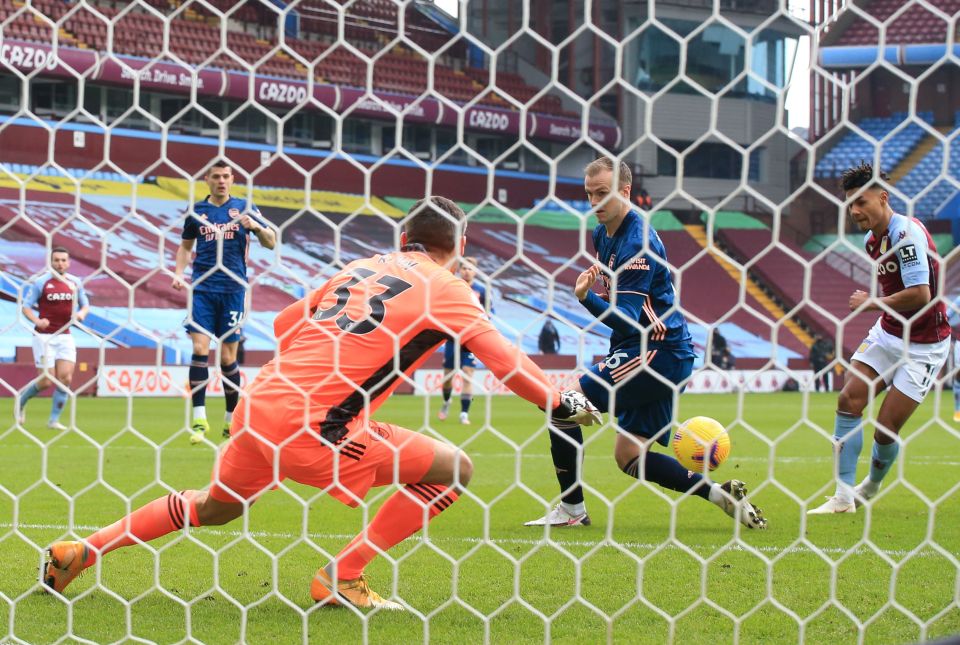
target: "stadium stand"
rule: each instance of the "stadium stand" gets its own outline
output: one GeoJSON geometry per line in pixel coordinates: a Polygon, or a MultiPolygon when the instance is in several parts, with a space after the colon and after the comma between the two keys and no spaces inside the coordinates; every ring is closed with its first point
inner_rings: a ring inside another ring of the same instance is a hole
{"type": "MultiPolygon", "coordinates": [[[[289,52],[235,26],[256,30],[263,27],[261,23],[240,23],[245,20],[258,21],[266,9],[246,6],[231,12],[226,32],[221,32],[219,16],[206,11],[200,13],[192,7],[169,18],[169,56],[164,53],[164,20],[137,7],[119,9],[104,3],[95,5],[98,14],[84,6],[71,12],[71,5],[60,0],[38,0],[32,4],[52,20],[63,21],[58,33],[62,45],[171,62],[178,60],[190,65],[245,72],[251,63],[258,74],[305,80],[311,66],[317,81],[345,86],[364,87],[368,61],[346,48],[331,44],[328,40],[311,40],[286,36],[284,42],[289,52]],[[113,22],[112,37],[107,36],[113,22]]],[[[379,56],[373,66],[373,89],[415,95],[427,92],[428,60],[405,47],[386,47],[397,36],[398,20],[397,6],[390,0],[363,0],[344,9],[344,26],[352,47],[368,58],[379,56]]],[[[448,99],[462,103],[477,100],[479,104],[509,109],[514,105],[509,99],[527,103],[539,92],[516,73],[498,72],[493,79],[489,70],[468,67],[463,44],[456,44],[446,49],[433,70],[434,90],[448,99]]],[[[449,36],[410,5],[405,15],[408,36],[429,52],[449,44],[449,36]]],[[[327,2],[305,2],[298,6],[303,16],[304,31],[336,36],[339,13],[327,2]]],[[[49,42],[53,39],[49,22],[26,10],[5,27],[5,36],[31,41],[49,42]]],[[[578,116],[564,110],[558,96],[546,95],[529,104],[531,111],[555,115],[578,116]]],[[[168,12],[174,5],[156,1],[153,6],[168,12]]],[[[222,2],[214,6],[227,11],[236,3],[222,2]]],[[[20,7],[11,0],[3,0],[10,12],[20,7]]]]}
{"type": "MultiPolygon", "coordinates": [[[[913,4],[886,25],[886,42],[902,44],[923,43],[942,43],[946,41],[949,23],[919,4],[913,4]]],[[[857,18],[843,33],[837,44],[842,45],[877,45],[880,37],[879,30],[874,24],[863,18],[857,18]]],[[[886,22],[893,14],[904,6],[903,0],[874,0],[868,4],[869,14],[882,22],[886,22]]],[[[950,16],[960,11],[960,0],[928,0],[928,3],[950,16]]]]}
{"type": "MultiPolygon", "coordinates": [[[[857,164],[862,160],[873,160],[877,144],[881,146],[881,162],[883,167],[889,169],[895,168],[920,142],[927,134],[923,127],[912,121],[904,125],[911,118],[909,114],[899,112],[889,117],[870,117],[863,119],[857,124],[870,138],[865,138],[856,132],[850,132],[825,154],[817,164],[815,173],[817,178],[838,177],[845,169],[857,164]],[[894,130],[898,131],[881,143],[879,142],[886,137],[894,130]]],[[[916,117],[929,124],[933,124],[933,112],[920,112],[916,117]]]]}
{"type": "Polygon", "coordinates": [[[865,336],[876,318],[867,314],[851,315],[848,305],[850,294],[863,287],[862,283],[839,271],[827,261],[826,254],[812,254],[784,236],[776,237],[774,231],[766,228],[717,228],[717,239],[737,259],[747,266],[751,275],[760,280],[790,311],[790,317],[800,321],[817,333],[830,338],[842,338],[845,353],[850,354],[865,336]],[[836,318],[838,322],[831,320],[830,316],[836,318]]]}
{"type": "MultiPolygon", "coordinates": [[[[935,217],[957,191],[956,187],[943,179],[941,175],[944,158],[944,144],[938,142],[896,185],[907,197],[914,198],[933,184],[933,188],[928,191],[915,203],[914,212],[918,217],[935,217]]],[[[954,129],[943,133],[950,150],[945,175],[960,180],[960,144],[956,143],[956,137],[960,129],[960,112],[955,117],[954,129]]],[[[900,198],[895,198],[891,204],[900,212],[907,212],[906,206],[900,198]]]]}
{"type": "MultiPolygon", "coordinates": [[[[55,168],[11,163],[6,169],[22,178],[40,178],[29,184],[27,213],[36,223],[54,230],[65,208],[74,208],[74,197],[57,189],[57,183],[82,178],[85,191],[78,210],[81,217],[58,229],[55,240],[75,252],[74,272],[84,280],[105,335],[124,330],[154,334],[172,351],[189,352],[188,341],[180,331],[185,305],[183,295],[170,289],[170,275],[158,270],[156,254],[160,247],[169,270],[179,239],[180,214],[185,207],[186,181],[159,177],[137,184],[137,213],[130,213],[130,184],[124,174],[66,168],[66,174],[55,168]],[[87,223],[116,232],[105,238],[98,237],[87,223]],[[135,315],[128,313],[132,298],[135,315]]],[[[489,207],[473,211],[469,251],[479,256],[482,274],[491,282],[497,303],[495,321],[504,334],[534,353],[540,321],[529,312],[549,309],[532,294],[547,293],[551,281],[568,287],[586,266],[584,258],[570,262],[579,253],[579,222],[568,212],[534,209],[510,217],[489,207]]],[[[395,241],[392,225],[377,217],[350,217],[350,205],[341,213],[326,211],[323,218],[301,217],[285,225],[280,259],[255,245],[248,260],[254,280],[252,323],[245,328],[249,350],[272,349],[271,333],[273,314],[304,293],[291,274],[317,285],[339,263],[391,248],[395,241]],[[330,255],[338,236],[338,257],[330,255]]],[[[670,251],[670,262],[685,269],[679,284],[684,308],[694,316],[691,331],[703,358],[708,329],[719,324],[738,357],[764,362],[775,355],[780,363],[806,355],[803,343],[782,329],[778,337],[779,349],[771,342],[774,320],[749,293],[739,307],[740,284],[723,271],[670,212],[657,212],[652,219],[670,251]]],[[[15,268],[12,274],[21,280],[43,270],[44,240],[38,231],[21,220],[14,224],[0,247],[0,263],[15,268]]],[[[567,287],[555,288],[551,309],[558,318],[579,327],[591,324],[567,287]]],[[[271,204],[273,192],[289,198],[290,189],[257,188],[254,197],[267,217],[281,224],[294,212],[271,204]]],[[[610,330],[595,323],[582,340],[588,356],[604,353],[610,330]]],[[[0,217],[15,219],[17,189],[0,181],[0,217]]],[[[411,199],[392,197],[378,207],[392,217],[399,217],[409,206],[411,199]]],[[[9,347],[30,343],[28,333],[9,347]]],[[[80,346],[97,346],[97,338],[89,337],[80,346]]]]}

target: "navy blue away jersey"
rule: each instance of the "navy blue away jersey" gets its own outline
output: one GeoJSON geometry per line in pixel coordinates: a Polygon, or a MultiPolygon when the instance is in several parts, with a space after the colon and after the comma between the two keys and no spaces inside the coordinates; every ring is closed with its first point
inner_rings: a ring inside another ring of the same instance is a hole
{"type": "Polygon", "coordinates": [[[639,347],[643,330],[648,332],[648,348],[662,347],[693,355],[691,338],[685,318],[679,310],[679,299],[674,287],[665,248],[657,232],[636,212],[631,210],[612,237],[608,237],[605,226],[599,224],[592,233],[598,261],[617,276],[613,282],[607,274],[601,273],[606,299],[615,303],[617,311],[606,314],[630,325],[607,323],[614,330],[611,339],[611,351],[622,348],[639,347]],[[615,291],[615,297],[611,297],[610,291],[615,291]]]}
{"type": "MultiPolygon", "coordinates": [[[[221,206],[216,206],[206,199],[196,203],[193,208],[193,213],[187,214],[182,235],[183,240],[196,240],[192,277],[195,291],[233,292],[243,290],[247,287],[247,276],[248,230],[240,226],[239,219],[247,209],[247,200],[231,197],[221,206]],[[222,265],[218,267],[218,249],[222,246],[222,265]],[[210,275],[206,274],[216,267],[210,275]]],[[[267,225],[255,205],[250,203],[249,214],[263,226],[267,225]]]]}

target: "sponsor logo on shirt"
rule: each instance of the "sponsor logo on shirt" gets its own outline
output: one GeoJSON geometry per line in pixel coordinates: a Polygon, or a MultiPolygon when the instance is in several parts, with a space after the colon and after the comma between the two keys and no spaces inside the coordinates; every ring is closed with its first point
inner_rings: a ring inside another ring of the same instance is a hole
{"type": "Polygon", "coordinates": [[[635,259],[631,262],[624,268],[627,270],[638,270],[649,271],[650,268],[645,257],[641,257],[635,259]]]}
{"type": "Polygon", "coordinates": [[[204,236],[205,241],[212,241],[220,237],[224,239],[233,239],[236,232],[240,230],[240,225],[234,221],[227,223],[219,224],[215,223],[205,224],[199,227],[199,234],[204,236]]]}
{"type": "Polygon", "coordinates": [[[915,245],[910,244],[900,248],[898,252],[901,262],[905,266],[919,265],[919,259],[915,245]]]}

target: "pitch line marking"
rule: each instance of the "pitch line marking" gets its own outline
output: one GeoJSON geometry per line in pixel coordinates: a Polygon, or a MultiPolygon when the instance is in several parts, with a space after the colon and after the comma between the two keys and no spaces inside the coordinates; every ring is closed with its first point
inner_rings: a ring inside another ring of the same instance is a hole
{"type": "MultiPolygon", "coordinates": [[[[451,543],[534,546],[593,547],[600,545],[614,546],[642,550],[650,550],[660,547],[664,543],[654,543],[625,541],[556,539],[548,541],[543,539],[513,538],[490,539],[462,536],[438,536],[425,540],[422,536],[416,535],[409,538],[404,542],[444,542],[451,543]]],[[[241,537],[280,539],[290,540],[307,538],[325,540],[346,540],[354,538],[356,534],[328,533],[309,533],[305,535],[286,532],[256,531],[246,531],[199,526],[200,536],[205,534],[232,538],[241,537]]],[[[753,546],[748,549],[739,545],[730,546],[717,544],[684,544],[692,550],[708,550],[712,553],[719,551],[748,552],[752,549],[764,553],[782,554],[787,553],[816,554],[812,549],[803,547],[780,547],[771,545],[753,546]]],[[[19,523],[16,530],[57,530],[65,533],[70,527],[60,524],[19,523]]],[[[880,552],[891,557],[904,557],[913,550],[900,549],[879,549],[880,552]]],[[[819,547],[820,551],[830,554],[848,554],[851,550],[838,547],[819,547]]],[[[102,527],[89,525],[74,525],[73,531],[95,531],[102,527]]],[[[858,555],[876,553],[873,549],[859,547],[851,552],[858,555]]],[[[940,556],[938,552],[921,552],[913,557],[929,557],[940,556]]],[[[2,529],[15,529],[14,524],[8,522],[0,524],[2,529]]],[[[670,543],[667,549],[680,549],[677,545],[670,543]]],[[[959,552],[953,554],[960,557],[959,552]]]]}

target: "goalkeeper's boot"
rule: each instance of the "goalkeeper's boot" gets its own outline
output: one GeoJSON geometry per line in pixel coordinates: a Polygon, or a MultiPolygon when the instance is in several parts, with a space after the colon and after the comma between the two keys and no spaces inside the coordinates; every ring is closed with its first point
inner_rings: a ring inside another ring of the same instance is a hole
{"type": "Polygon", "coordinates": [[[956,410],[953,415],[953,421],[956,422],[960,422],[960,410],[956,410]]]}
{"type": "Polygon", "coordinates": [[[191,445],[195,445],[203,442],[209,429],[209,424],[208,420],[204,418],[194,419],[191,429],[190,442],[191,445]]]}
{"type": "Polygon", "coordinates": [[[48,591],[62,593],[66,586],[84,571],[84,563],[89,554],[88,547],[81,541],[60,541],[50,546],[47,551],[47,560],[43,574],[42,583],[48,591]]]}
{"type": "Polygon", "coordinates": [[[819,506],[807,511],[807,515],[833,514],[838,513],[855,513],[857,506],[853,501],[845,501],[836,496],[828,497],[826,502],[819,506]]]}
{"type": "Polygon", "coordinates": [[[470,425],[470,421],[469,414],[466,412],[461,412],[459,416],[459,421],[461,425],[470,425]]]}
{"type": "Polygon", "coordinates": [[[361,574],[359,578],[351,580],[339,580],[335,592],[332,578],[324,568],[319,568],[311,584],[311,595],[315,602],[322,603],[333,606],[349,604],[359,608],[378,608],[402,611],[404,607],[396,602],[384,599],[376,592],[371,590],[365,576],[361,574]]]}
{"type": "Polygon", "coordinates": [[[231,436],[231,422],[227,421],[224,421],[222,432],[222,437],[225,439],[229,439],[231,436]]]}
{"type": "Polygon", "coordinates": [[[57,420],[50,420],[47,424],[47,428],[53,430],[60,431],[64,431],[68,430],[68,427],[61,423],[57,420]]]}
{"type": "Polygon", "coordinates": [[[541,518],[523,523],[526,526],[540,526],[563,527],[588,526],[592,523],[587,512],[576,515],[569,512],[561,503],[554,507],[551,511],[541,518]]]}
{"type": "Polygon", "coordinates": [[[743,481],[737,480],[730,480],[720,485],[724,494],[718,504],[729,516],[737,519],[745,526],[752,529],[766,529],[768,520],[763,516],[762,510],[747,500],[747,488],[743,481]]]}

